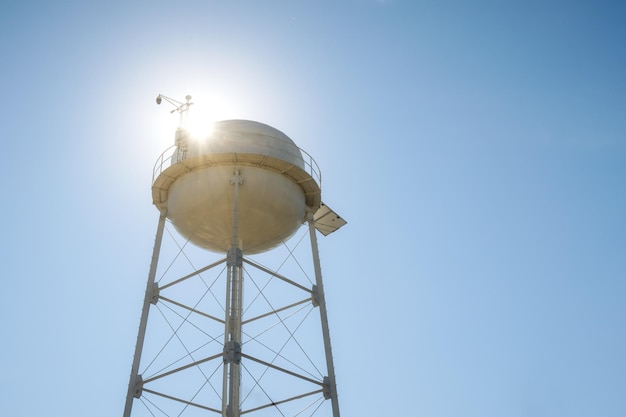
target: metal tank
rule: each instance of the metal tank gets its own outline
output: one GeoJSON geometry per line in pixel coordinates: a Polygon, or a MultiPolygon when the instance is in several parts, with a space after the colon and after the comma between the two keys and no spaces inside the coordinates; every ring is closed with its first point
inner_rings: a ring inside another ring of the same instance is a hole
{"type": "Polygon", "coordinates": [[[263,123],[246,120],[227,120],[215,123],[212,133],[204,139],[194,139],[183,127],[176,131],[176,143],[159,158],[155,167],[152,190],[153,201],[159,210],[166,210],[167,216],[179,233],[195,244],[211,251],[225,253],[235,244],[243,253],[252,254],[267,251],[290,237],[306,219],[307,210],[317,211],[321,203],[321,179],[318,168],[310,157],[295,145],[289,137],[280,131],[263,123]],[[237,204],[235,208],[234,180],[239,182],[237,204]],[[235,233],[237,242],[233,242],[235,233]]]}

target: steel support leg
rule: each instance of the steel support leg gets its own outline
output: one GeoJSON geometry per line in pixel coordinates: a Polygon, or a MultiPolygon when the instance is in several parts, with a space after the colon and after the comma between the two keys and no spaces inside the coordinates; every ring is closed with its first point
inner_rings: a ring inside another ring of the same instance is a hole
{"type": "Polygon", "coordinates": [[[322,329],[328,376],[328,390],[332,405],[333,417],[340,417],[338,400],[331,345],[326,306],[322,278],[316,231],[314,223],[314,213],[309,212],[308,217],[308,222],[314,268],[316,281],[317,301],[319,304],[322,329]]]}
{"type": "Polygon", "coordinates": [[[130,377],[124,412],[123,417],[130,417],[132,407],[134,398],[139,398],[141,395],[141,377],[138,373],[145,336],[150,305],[154,302],[155,279],[161,245],[166,219],[166,212],[162,211],[159,218],[151,262],[145,294],[134,356],[130,377]]]}

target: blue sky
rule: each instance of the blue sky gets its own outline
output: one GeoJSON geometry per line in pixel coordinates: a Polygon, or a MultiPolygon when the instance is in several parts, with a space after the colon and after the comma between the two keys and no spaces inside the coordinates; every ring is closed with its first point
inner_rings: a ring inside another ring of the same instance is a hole
{"type": "Polygon", "coordinates": [[[1,245],[4,276],[0,405],[3,415],[111,416],[122,412],[158,213],[151,204],[150,185],[154,161],[172,141],[177,119],[153,101],[158,92],[176,98],[193,95],[197,113],[216,119],[240,118],[261,121],[282,130],[316,159],[323,172],[323,200],[350,222],[346,228],[320,241],[342,415],[487,416],[625,416],[626,337],[626,186],[626,6],[620,2],[506,2],[502,1],[446,2],[345,0],[308,2],[267,1],[113,2],[5,2],[0,5],[0,39],[4,159],[0,169],[4,183],[1,245]]]}

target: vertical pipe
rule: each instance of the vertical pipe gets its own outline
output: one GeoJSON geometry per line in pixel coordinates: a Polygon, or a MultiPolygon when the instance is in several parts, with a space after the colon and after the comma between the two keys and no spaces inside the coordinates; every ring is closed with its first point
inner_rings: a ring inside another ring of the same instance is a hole
{"type": "Polygon", "coordinates": [[[228,258],[226,313],[224,356],[224,365],[222,411],[223,417],[240,417],[240,384],[241,370],[240,366],[242,329],[241,321],[243,296],[243,271],[242,252],[238,245],[238,208],[239,186],[243,181],[237,167],[231,180],[234,188],[233,227],[232,246],[228,253],[228,258]]]}
{"type": "Polygon", "coordinates": [[[166,217],[166,211],[164,210],[160,213],[155,240],[144,300],[137,339],[126,400],[123,417],[130,417],[133,402],[133,398],[137,395],[137,386],[140,382],[139,368],[145,336],[150,305],[153,301],[155,279],[158,262],[166,217]]]}
{"type": "Polygon", "coordinates": [[[233,268],[233,287],[231,309],[232,324],[231,335],[232,345],[234,350],[234,359],[230,365],[231,369],[230,374],[230,384],[229,388],[230,392],[231,417],[240,417],[240,390],[241,368],[240,361],[241,337],[242,333],[241,324],[241,318],[242,310],[241,306],[242,298],[242,267],[236,264],[233,268]]]}
{"type": "Polygon", "coordinates": [[[328,376],[330,395],[332,405],[333,417],[340,417],[333,361],[326,306],[322,278],[316,231],[314,224],[313,212],[309,212],[308,217],[308,222],[311,245],[316,281],[318,301],[320,310],[320,314],[324,343],[328,376]]]}
{"type": "Polygon", "coordinates": [[[231,328],[231,323],[229,319],[231,300],[230,295],[231,291],[232,269],[230,260],[228,260],[227,272],[226,293],[225,309],[226,315],[225,321],[224,344],[224,359],[223,372],[222,395],[222,417],[227,417],[228,398],[229,398],[228,392],[229,374],[229,365],[227,361],[227,349],[230,338],[231,328]]]}

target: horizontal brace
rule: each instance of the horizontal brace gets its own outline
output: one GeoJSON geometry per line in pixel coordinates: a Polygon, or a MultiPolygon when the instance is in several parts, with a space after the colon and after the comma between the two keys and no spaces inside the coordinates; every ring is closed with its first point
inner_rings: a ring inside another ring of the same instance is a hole
{"type": "Polygon", "coordinates": [[[191,363],[175,369],[153,377],[145,380],[142,382],[145,384],[153,381],[173,374],[178,372],[206,362],[210,361],[214,359],[223,357],[223,352],[212,356],[201,360],[197,361],[191,363]]]}
{"type": "Polygon", "coordinates": [[[210,315],[203,312],[190,307],[178,302],[162,296],[159,296],[159,299],[170,303],[197,314],[202,316],[216,321],[223,324],[226,322],[224,320],[210,315]]]}
{"type": "Polygon", "coordinates": [[[281,404],[291,401],[303,398],[305,397],[323,392],[323,390],[317,390],[311,392],[292,397],[287,399],[275,402],[270,403],[262,406],[247,410],[241,412],[241,414],[244,414],[256,411],[281,404]]]}
{"type": "Polygon", "coordinates": [[[167,284],[159,288],[162,290],[169,287],[179,283],[194,276],[206,271],[225,262],[226,262],[227,258],[225,258],[221,260],[209,265],[195,271],[190,274],[187,275],[182,277],[177,280],[167,284]]]}
{"type": "Polygon", "coordinates": [[[260,270],[269,274],[283,281],[303,290],[311,294],[311,289],[305,287],[281,275],[274,271],[272,271],[256,263],[244,258],[243,261],[248,264],[255,267],[260,270]]]}
{"type": "Polygon", "coordinates": [[[175,401],[191,406],[221,414],[221,410],[219,410],[188,401],[175,397],[144,388],[144,390],[143,391],[175,401]]]}
{"type": "Polygon", "coordinates": [[[246,358],[261,364],[290,375],[304,380],[321,386],[324,386],[323,382],[317,381],[299,374],[277,366],[246,354],[242,353],[242,358],[246,358]]]}
{"type": "Polygon", "coordinates": [[[277,313],[305,303],[311,301],[311,298],[307,298],[297,302],[269,312],[255,317],[247,320],[242,321],[242,325],[263,318],[277,313]]]}

